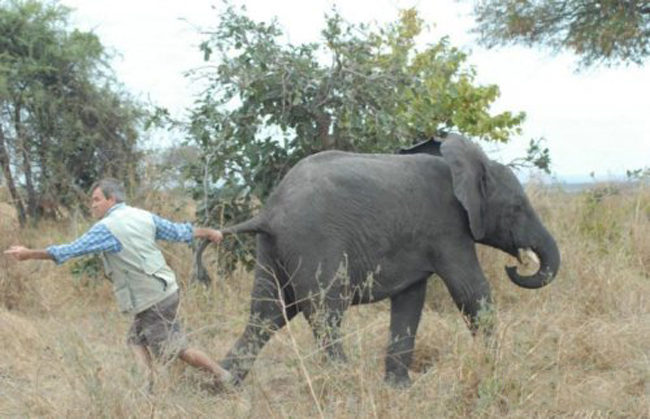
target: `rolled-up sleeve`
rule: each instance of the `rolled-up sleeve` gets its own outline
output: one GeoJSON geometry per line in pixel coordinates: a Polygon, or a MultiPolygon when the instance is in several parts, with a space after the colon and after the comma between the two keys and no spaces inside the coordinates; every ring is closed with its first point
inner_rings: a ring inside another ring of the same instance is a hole
{"type": "Polygon", "coordinates": [[[71,243],[60,245],[53,245],[46,248],[47,252],[49,253],[57,264],[61,264],[72,258],[90,254],[103,252],[114,253],[121,251],[122,246],[118,239],[109,231],[107,227],[100,223],[97,223],[81,236],[71,243]]]}
{"type": "Polygon", "coordinates": [[[176,223],[165,219],[154,214],[152,214],[154,223],[156,228],[156,234],[155,236],[156,240],[162,240],[176,242],[181,242],[192,243],[194,232],[194,226],[190,223],[176,223]]]}

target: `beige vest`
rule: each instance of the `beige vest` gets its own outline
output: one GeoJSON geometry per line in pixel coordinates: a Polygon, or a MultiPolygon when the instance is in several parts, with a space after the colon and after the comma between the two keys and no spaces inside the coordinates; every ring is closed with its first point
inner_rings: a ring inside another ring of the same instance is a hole
{"type": "Polygon", "coordinates": [[[114,209],[101,221],[120,242],[123,248],[119,253],[102,252],[102,257],[106,274],[112,282],[114,294],[120,308],[123,313],[135,314],[143,311],[166,298],[176,292],[178,288],[174,272],[170,269],[155,242],[155,235],[156,229],[150,212],[127,206],[122,206],[114,209]]]}

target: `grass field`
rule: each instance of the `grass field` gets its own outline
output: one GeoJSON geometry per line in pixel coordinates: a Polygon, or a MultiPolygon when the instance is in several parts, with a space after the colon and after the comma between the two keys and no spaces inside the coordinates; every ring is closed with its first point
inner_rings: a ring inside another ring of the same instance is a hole
{"type": "MultiPolygon", "coordinates": [[[[383,384],[384,358],[388,336],[389,309],[386,302],[350,309],[344,321],[345,345],[350,361],[347,365],[328,365],[319,351],[302,316],[274,336],[262,352],[240,392],[214,395],[207,390],[207,377],[176,363],[160,368],[154,395],[146,394],[146,384],[123,340],[130,321],[118,313],[107,281],[71,275],[71,263],[58,267],[50,262],[29,261],[20,264],[0,256],[0,417],[95,418],[99,417],[196,418],[204,417],[287,418],[327,417],[336,418],[649,418],[650,409],[650,187],[635,185],[594,186],[591,190],[570,194],[553,187],[528,186],[528,194],[561,248],[563,263],[555,283],[535,292],[516,287],[506,277],[502,266],[513,263],[509,256],[488,248],[479,249],[484,270],[492,285],[498,322],[494,348],[472,338],[440,279],[431,278],[411,373],[414,383],[408,390],[395,390],[383,384]]],[[[163,245],[168,261],[178,274],[183,293],[182,312],[193,344],[218,359],[224,356],[247,322],[252,275],[242,270],[227,278],[216,276],[212,287],[190,286],[191,252],[186,245],[163,245]]],[[[90,222],[77,217],[18,231],[11,207],[0,202],[0,249],[19,243],[33,247],[70,241],[88,228],[90,222]]],[[[148,198],[137,204],[175,220],[192,219],[190,205],[170,207],[168,199],[148,198]]]]}

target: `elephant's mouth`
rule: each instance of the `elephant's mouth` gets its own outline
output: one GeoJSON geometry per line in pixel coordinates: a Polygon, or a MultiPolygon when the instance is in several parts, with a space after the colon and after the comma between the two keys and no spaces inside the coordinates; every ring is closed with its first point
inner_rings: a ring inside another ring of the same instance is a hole
{"type": "Polygon", "coordinates": [[[541,262],[539,258],[535,252],[530,248],[523,249],[518,249],[516,257],[520,265],[521,265],[525,268],[529,268],[534,264],[535,271],[537,271],[541,262]]]}
{"type": "Polygon", "coordinates": [[[519,277],[531,276],[538,272],[541,266],[541,262],[538,256],[532,248],[520,248],[512,252],[507,252],[517,260],[516,266],[507,266],[506,271],[515,272],[519,277]]]}
{"type": "Polygon", "coordinates": [[[506,267],[507,274],[514,283],[522,287],[532,289],[543,287],[553,280],[556,275],[559,268],[560,260],[560,255],[554,240],[548,239],[544,246],[517,249],[514,255],[520,263],[517,267],[511,266],[506,267]]]}

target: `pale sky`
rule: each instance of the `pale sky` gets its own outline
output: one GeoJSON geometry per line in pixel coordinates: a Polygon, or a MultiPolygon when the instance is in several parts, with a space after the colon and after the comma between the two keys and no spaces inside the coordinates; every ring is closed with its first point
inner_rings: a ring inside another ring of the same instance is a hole
{"type": "MultiPolygon", "coordinates": [[[[488,50],[478,47],[469,31],[473,24],[470,1],[438,0],[346,0],[239,0],[232,3],[246,5],[249,16],[258,21],[277,18],[288,38],[294,44],[319,40],[324,24],[324,15],[335,3],[346,21],[385,23],[397,19],[398,9],[416,6],[425,22],[435,25],[429,42],[434,42],[448,34],[453,45],[471,53],[467,62],[476,66],[478,83],[500,86],[501,97],[494,106],[495,112],[505,110],[526,112],[527,116],[522,135],[514,138],[508,145],[488,148],[489,155],[505,163],[523,155],[530,139],[544,137],[551,154],[553,174],[561,179],[588,178],[592,172],[600,180],[615,176],[622,177],[627,169],[636,169],[650,166],[650,67],[597,68],[575,73],[577,59],[569,54],[551,55],[548,51],[518,47],[488,50]]],[[[181,118],[192,104],[198,90],[183,76],[184,72],[204,64],[198,45],[204,38],[195,27],[216,26],[222,2],[210,0],[187,0],[182,2],[170,0],[64,0],[60,3],[73,8],[72,24],[82,30],[91,30],[99,36],[103,45],[118,54],[112,64],[117,76],[136,97],[168,108],[176,118],[181,118]]]]}

